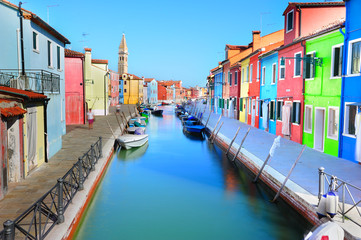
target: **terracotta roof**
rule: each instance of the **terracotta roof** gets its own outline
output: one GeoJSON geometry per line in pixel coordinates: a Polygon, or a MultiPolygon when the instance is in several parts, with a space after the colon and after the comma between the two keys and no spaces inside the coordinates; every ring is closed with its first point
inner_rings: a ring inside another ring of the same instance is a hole
{"type": "Polygon", "coordinates": [[[7,117],[17,116],[25,114],[27,111],[18,106],[17,107],[17,102],[4,99],[0,99],[0,112],[2,116],[7,117]]]}
{"type": "Polygon", "coordinates": [[[30,91],[17,89],[3,86],[0,86],[0,93],[2,93],[11,95],[24,98],[31,99],[46,99],[47,97],[48,96],[38,93],[37,93],[30,91]]]}
{"type": "Polygon", "coordinates": [[[283,13],[283,15],[285,15],[290,7],[320,7],[331,6],[329,7],[336,6],[345,6],[345,3],[341,1],[337,2],[289,2],[289,4],[283,13]]]}
{"type": "Polygon", "coordinates": [[[92,63],[101,64],[108,64],[108,60],[96,59],[92,59],[91,61],[92,63]]]}
{"type": "Polygon", "coordinates": [[[79,52],[68,49],[64,49],[65,55],[65,57],[84,57],[84,54],[79,52]]]}
{"type": "Polygon", "coordinates": [[[143,79],[133,74],[127,73],[125,74],[133,76],[133,79],[143,79]]]}
{"type": "Polygon", "coordinates": [[[154,80],[154,78],[144,78],[145,83],[146,82],[150,82],[154,80]]]}
{"type": "Polygon", "coordinates": [[[226,44],[226,48],[231,49],[229,50],[233,50],[244,49],[248,47],[249,46],[239,45],[234,45],[226,44]]]}

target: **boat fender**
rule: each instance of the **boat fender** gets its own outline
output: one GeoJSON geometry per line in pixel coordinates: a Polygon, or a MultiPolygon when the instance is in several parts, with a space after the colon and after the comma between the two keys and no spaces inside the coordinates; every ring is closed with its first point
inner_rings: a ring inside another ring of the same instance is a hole
{"type": "Polygon", "coordinates": [[[322,195],[317,208],[316,211],[319,219],[324,218],[322,217],[326,217],[327,214],[326,209],[326,202],[327,194],[323,194],[325,195],[322,195]]]}
{"type": "Polygon", "coordinates": [[[334,191],[330,191],[327,193],[326,202],[326,210],[327,214],[329,214],[332,219],[337,213],[337,209],[339,200],[339,198],[338,194],[334,191]]]}

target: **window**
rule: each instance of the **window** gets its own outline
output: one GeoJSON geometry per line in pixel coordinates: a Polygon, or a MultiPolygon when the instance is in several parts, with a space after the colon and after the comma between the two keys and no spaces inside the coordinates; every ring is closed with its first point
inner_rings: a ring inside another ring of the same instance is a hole
{"type": "Polygon", "coordinates": [[[279,69],[280,67],[279,78],[280,80],[284,80],[285,78],[285,59],[283,62],[280,58],[279,69]]]}
{"type": "Polygon", "coordinates": [[[60,70],[61,69],[60,58],[60,48],[61,47],[57,46],[57,69],[60,70]]]}
{"type": "Polygon", "coordinates": [[[244,79],[245,73],[245,69],[243,67],[242,72],[242,83],[246,82],[245,81],[244,79]]]}
{"type": "Polygon", "coordinates": [[[327,137],[332,139],[337,140],[338,138],[338,134],[339,116],[339,108],[337,107],[329,107],[328,116],[328,125],[327,129],[328,129],[327,133],[327,137]]]}
{"type": "Polygon", "coordinates": [[[305,79],[314,79],[315,67],[313,60],[315,57],[315,52],[310,53],[306,54],[306,61],[304,61],[304,73],[305,79]]]}
{"type": "Polygon", "coordinates": [[[341,44],[342,45],[333,46],[332,49],[332,54],[331,77],[341,77],[342,73],[342,68],[343,50],[343,45],[341,44]]]}
{"type": "Polygon", "coordinates": [[[271,84],[275,84],[276,80],[276,64],[275,62],[272,66],[272,80],[271,84]]]}
{"type": "Polygon", "coordinates": [[[277,103],[276,116],[277,120],[282,120],[282,112],[283,102],[282,100],[278,100],[277,103]]]}
{"type": "Polygon", "coordinates": [[[249,69],[248,65],[246,68],[245,78],[245,82],[248,82],[249,75],[248,77],[249,73],[248,75],[249,69]]]}
{"type": "Polygon", "coordinates": [[[354,105],[349,105],[346,103],[345,111],[345,115],[344,119],[345,119],[344,129],[344,133],[348,135],[355,135],[355,119],[357,111],[357,107],[354,105]]]}
{"type": "Polygon", "coordinates": [[[253,75],[252,77],[253,73],[253,64],[251,64],[250,67],[249,78],[249,82],[252,83],[252,79],[253,75]]]}
{"type": "Polygon", "coordinates": [[[292,123],[299,124],[300,124],[300,117],[301,103],[299,102],[293,102],[292,107],[292,123]]]}
{"type": "MultiPolygon", "coordinates": [[[[361,45],[361,41],[356,41],[358,42],[350,42],[351,59],[350,60],[350,74],[356,74],[360,73],[360,57],[361,45]]],[[[349,54],[350,56],[350,53],[349,54]]]]}
{"type": "Polygon", "coordinates": [[[261,85],[264,85],[265,83],[265,77],[266,71],[266,67],[263,67],[262,70],[262,77],[261,75],[262,78],[261,85]]]}
{"type": "Polygon", "coordinates": [[[51,67],[52,67],[53,63],[52,65],[52,43],[49,41],[47,41],[48,58],[48,66],[51,67]]]}
{"type": "Polygon", "coordinates": [[[301,53],[297,53],[293,56],[295,57],[294,64],[294,77],[299,77],[301,74],[301,53]]]}
{"type": "Polygon", "coordinates": [[[124,89],[124,93],[127,93],[127,89],[124,89]]]}
{"type": "Polygon", "coordinates": [[[124,85],[126,85],[127,81],[124,80],[124,85]]]}
{"type": "Polygon", "coordinates": [[[230,87],[232,84],[232,73],[229,72],[229,77],[230,87]]]}
{"type": "Polygon", "coordinates": [[[257,78],[256,80],[258,83],[259,79],[260,65],[260,64],[259,60],[258,62],[257,60],[257,78]]]}
{"type": "Polygon", "coordinates": [[[261,100],[260,103],[259,112],[259,116],[262,117],[263,117],[263,113],[262,109],[263,103],[265,101],[261,100]]]}
{"type": "Polygon", "coordinates": [[[259,111],[258,108],[259,103],[259,99],[257,96],[256,100],[256,104],[255,102],[256,107],[255,112],[257,117],[259,115],[258,112],[259,111]]]}
{"type": "Polygon", "coordinates": [[[305,123],[304,124],[304,131],[308,133],[312,133],[312,117],[313,107],[310,105],[306,105],[305,107],[305,111],[304,115],[305,113],[304,119],[305,123]]]}
{"type": "Polygon", "coordinates": [[[252,98],[249,98],[248,103],[248,114],[251,114],[252,104],[252,98]]]}
{"type": "Polygon", "coordinates": [[[38,47],[38,33],[37,33],[33,31],[33,50],[39,51],[37,50],[39,50],[38,47]]]}
{"type": "Polygon", "coordinates": [[[234,84],[237,85],[238,77],[238,73],[237,70],[235,73],[235,77],[234,84]]]}
{"type": "Polygon", "coordinates": [[[286,30],[287,28],[286,32],[288,32],[292,30],[293,28],[294,11],[293,10],[287,13],[287,21],[286,30]]]}
{"type": "Polygon", "coordinates": [[[269,105],[269,119],[271,120],[275,120],[275,101],[271,101],[269,105]]]}

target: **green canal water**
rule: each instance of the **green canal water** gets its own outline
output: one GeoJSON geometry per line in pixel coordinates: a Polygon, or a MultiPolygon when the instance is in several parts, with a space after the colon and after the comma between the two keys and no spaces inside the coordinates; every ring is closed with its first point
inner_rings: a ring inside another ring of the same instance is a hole
{"type": "Polygon", "coordinates": [[[196,239],[219,240],[228,239],[301,239],[310,227],[302,218],[284,204],[280,203],[275,204],[270,202],[271,196],[267,189],[257,184],[253,184],[247,173],[236,168],[224,155],[220,149],[204,140],[190,138],[183,134],[180,121],[174,114],[172,107],[166,107],[162,118],[152,116],[148,124],[149,143],[141,148],[120,151],[114,156],[102,181],[86,213],[76,234],[75,239],[84,239],[169,240],[186,240],[196,239]]]}

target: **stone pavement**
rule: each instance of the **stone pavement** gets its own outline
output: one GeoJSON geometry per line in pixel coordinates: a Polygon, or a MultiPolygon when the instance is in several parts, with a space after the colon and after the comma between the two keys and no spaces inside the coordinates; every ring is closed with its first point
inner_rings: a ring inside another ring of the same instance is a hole
{"type": "MultiPolygon", "coordinates": [[[[4,223],[7,219],[13,220],[26,210],[57,183],[57,179],[63,176],[84,153],[97,141],[100,136],[102,137],[104,142],[112,137],[112,133],[106,121],[108,121],[113,131],[119,130],[119,125],[114,113],[115,108],[111,107],[110,110],[110,114],[106,116],[95,116],[94,128],[90,130],[88,129],[88,125],[73,125],[67,127],[67,134],[63,136],[62,149],[49,159],[49,162],[43,164],[37,168],[28,176],[19,183],[9,183],[9,189],[4,199],[0,200],[0,224],[4,223]]],[[[122,109],[128,118],[130,114],[128,105],[122,105],[122,109]]],[[[133,105],[129,105],[133,114],[135,110],[133,105]]],[[[0,227],[1,232],[2,227],[0,227]]]]}
{"type": "MultiPolygon", "coordinates": [[[[318,197],[319,179],[318,170],[321,166],[325,168],[325,172],[333,175],[357,187],[361,188],[361,165],[350,161],[325,154],[310,148],[307,146],[299,161],[290,176],[289,180],[286,185],[297,194],[310,204],[314,206],[318,204],[318,197]]],[[[266,158],[276,136],[267,132],[230,118],[222,116],[215,133],[223,121],[223,126],[217,135],[229,145],[231,141],[234,137],[239,126],[240,130],[232,146],[237,149],[248,129],[251,128],[249,133],[244,142],[242,150],[239,155],[243,154],[254,161],[255,165],[261,166],[266,158]]],[[[282,182],[284,180],[302,149],[302,145],[281,137],[281,146],[276,149],[274,157],[270,159],[263,172],[272,172],[271,175],[282,182]]],[[[205,104],[197,104],[197,113],[204,113],[202,119],[204,125],[211,114],[207,127],[212,131],[221,115],[209,112],[205,104]]],[[[361,227],[347,220],[339,225],[344,227],[357,238],[361,238],[361,227]]],[[[349,188],[356,202],[361,201],[361,191],[349,188]]],[[[361,225],[361,216],[354,210],[351,218],[361,225]]],[[[346,194],[346,202],[351,203],[352,199],[346,194]]],[[[359,203],[358,207],[361,213],[361,208],[359,203]]],[[[340,202],[342,197],[340,195],[340,202]]],[[[339,222],[343,220],[338,219],[339,222]]]]}

